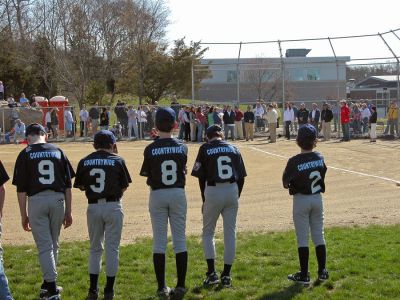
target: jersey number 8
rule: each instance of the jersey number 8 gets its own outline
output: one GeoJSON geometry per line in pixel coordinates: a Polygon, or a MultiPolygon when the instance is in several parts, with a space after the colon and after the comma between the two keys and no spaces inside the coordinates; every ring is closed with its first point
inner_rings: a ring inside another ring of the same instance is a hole
{"type": "Polygon", "coordinates": [[[177,165],[175,161],[171,160],[166,160],[168,161],[164,161],[161,165],[162,181],[163,184],[168,186],[171,185],[175,184],[177,180],[177,165]]]}

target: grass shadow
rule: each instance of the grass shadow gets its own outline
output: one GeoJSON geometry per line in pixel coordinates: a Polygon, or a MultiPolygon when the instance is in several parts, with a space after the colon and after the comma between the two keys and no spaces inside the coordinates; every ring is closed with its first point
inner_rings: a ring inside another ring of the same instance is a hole
{"type": "Polygon", "coordinates": [[[264,295],[257,299],[260,300],[273,300],[290,299],[294,298],[297,294],[301,293],[305,288],[303,285],[295,284],[293,284],[279,291],[272,292],[264,295]]]}

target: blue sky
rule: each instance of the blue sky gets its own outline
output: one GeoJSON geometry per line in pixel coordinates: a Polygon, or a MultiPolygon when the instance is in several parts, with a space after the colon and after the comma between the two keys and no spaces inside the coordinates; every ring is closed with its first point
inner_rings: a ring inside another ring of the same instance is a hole
{"type": "MultiPolygon", "coordinates": [[[[171,24],[168,29],[168,39],[173,40],[184,36],[189,40],[208,42],[221,42],[260,41],[342,36],[377,33],[400,28],[400,0],[363,1],[357,0],[350,1],[338,0],[334,1],[322,0],[283,0],[279,1],[253,0],[166,0],[171,11],[171,24]]],[[[332,41],[338,56],[349,56],[357,58],[387,57],[392,56],[379,37],[345,40],[336,40],[332,41]]],[[[312,49],[310,56],[333,56],[329,43],[326,39],[325,41],[283,43],[283,50],[290,48],[308,48],[312,49]]],[[[247,45],[242,47],[242,57],[267,56],[280,56],[276,43],[267,45],[247,45]]],[[[205,56],[210,58],[225,57],[237,57],[238,51],[238,45],[229,46],[212,46],[205,56]]],[[[400,40],[391,34],[384,36],[391,45],[396,54],[400,56],[400,40]]],[[[400,36],[400,30],[396,33],[400,36]]]]}

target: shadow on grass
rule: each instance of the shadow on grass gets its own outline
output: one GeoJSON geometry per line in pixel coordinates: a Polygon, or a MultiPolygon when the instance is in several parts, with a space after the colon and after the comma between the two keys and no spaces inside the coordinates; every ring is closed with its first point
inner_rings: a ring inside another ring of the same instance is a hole
{"type": "Polygon", "coordinates": [[[269,293],[262,296],[257,300],[273,300],[287,299],[291,299],[295,297],[295,296],[303,291],[304,287],[303,285],[295,284],[292,285],[288,287],[287,287],[282,290],[269,293]]]}

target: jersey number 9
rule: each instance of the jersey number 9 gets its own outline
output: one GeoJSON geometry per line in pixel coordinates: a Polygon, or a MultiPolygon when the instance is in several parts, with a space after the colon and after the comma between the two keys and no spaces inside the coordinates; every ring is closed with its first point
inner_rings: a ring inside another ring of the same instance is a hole
{"type": "Polygon", "coordinates": [[[38,166],[38,170],[41,175],[43,175],[43,177],[40,177],[38,178],[40,183],[46,185],[50,185],[55,181],[54,168],[54,164],[52,161],[48,160],[43,160],[39,162],[38,166]]]}

